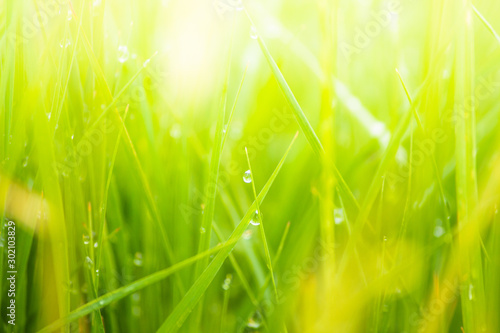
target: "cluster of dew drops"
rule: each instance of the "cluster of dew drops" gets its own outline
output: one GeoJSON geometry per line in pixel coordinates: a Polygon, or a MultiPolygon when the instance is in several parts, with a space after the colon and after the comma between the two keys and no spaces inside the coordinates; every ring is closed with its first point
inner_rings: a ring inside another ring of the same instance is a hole
{"type": "MultiPolygon", "coordinates": [[[[259,225],[260,223],[260,214],[258,210],[255,210],[250,221],[251,224],[254,225],[259,225]]],[[[243,181],[248,184],[252,182],[252,174],[250,170],[246,170],[243,176],[243,181]]]]}

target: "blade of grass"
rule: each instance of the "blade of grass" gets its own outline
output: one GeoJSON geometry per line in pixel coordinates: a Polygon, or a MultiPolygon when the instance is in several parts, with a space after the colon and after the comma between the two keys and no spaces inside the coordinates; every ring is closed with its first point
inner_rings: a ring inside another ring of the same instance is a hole
{"type": "Polygon", "coordinates": [[[470,5],[476,15],[485,26],[492,34],[499,43],[500,43],[500,37],[492,26],[486,19],[478,10],[472,3],[470,5]]]}
{"type": "MultiPolygon", "coordinates": [[[[228,48],[228,52],[224,82],[223,83],[217,120],[215,136],[210,163],[209,170],[208,188],[210,191],[207,195],[208,201],[202,218],[201,229],[203,231],[200,236],[200,240],[198,246],[198,253],[203,251],[209,248],[211,239],[212,225],[215,213],[215,204],[217,196],[217,190],[223,144],[225,138],[224,125],[227,101],[228,82],[229,82],[232,55],[232,39],[235,33],[232,33],[228,48]]],[[[208,258],[204,258],[196,263],[193,278],[193,282],[195,281],[208,264],[208,258]]],[[[203,301],[201,301],[195,314],[195,317],[191,324],[191,330],[196,330],[199,326],[202,315],[203,307],[203,301]]],[[[233,25],[234,28],[234,20],[233,25]]]]}
{"type": "MultiPolygon", "coordinates": [[[[234,247],[234,244],[218,253],[216,257],[211,261],[209,265],[188,291],[181,301],[161,326],[158,332],[176,332],[182,325],[201,298],[217,273],[234,247]]],[[[290,150],[297,137],[297,133],[271,176],[260,193],[255,202],[251,205],[230,237],[228,241],[235,243],[240,239],[245,231],[256,208],[258,203],[262,203],[285,161],[290,150]]]]}
{"type": "Polygon", "coordinates": [[[276,299],[278,299],[278,295],[275,281],[272,263],[266,238],[265,231],[263,224],[263,219],[261,210],[258,202],[257,197],[255,186],[255,180],[254,175],[252,170],[247,148],[245,146],[245,150],[248,166],[250,171],[252,188],[254,196],[254,199],[256,203],[256,210],[254,215],[258,220],[259,225],[259,229],[265,253],[265,257],[268,268],[270,272],[274,292],[276,299]]]}
{"type": "Polygon", "coordinates": [[[176,272],[212,254],[223,250],[227,248],[232,248],[237,240],[232,239],[211,249],[198,254],[192,257],[175,264],[167,268],[140,279],[128,285],[118,288],[118,289],[101,296],[90,302],[89,302],[73,311],[66,316],[62,317],[56,321],[37,332],[42,333],[52,332],[69,323],[83,317],[108,305],[162,280],[163,280],[176,272]]]}
{"type": "MultiPolygon", "coordinates": [[[[301,107],[287,83],[261,36],[256,31],[259,45],[266,59],[277,82],[293,112],[298,124],[315,153],[320,158],[330,158],[327,156],[325,157],[323,147],[319,139],[304,113],[301,107]]],[[[338,182],[343,193],[352,205],[359,209],[359,204],[339,171],[336,167],[334,163],[331,163],[334,175],[338,182]]],[[[245,9],[246,14],[251,24],[255,29],[255,26],[249,14],[245,9]]]]}
{"type": "Polygon", "coordinates": [[[485,317],[484,284],[481,252],[479,242],[480,237],[478,226],[471,218],[477,207],[478,197],[476,166],[475,112],[474,103],[467,103],[468,99],[474,101],[474,50],[473,29],[471,24],[465,24],[466,17],[470,16],[470,8],[464,8],[461,4],[457,4],[457,19],[463,22],[456,34],[455,73],[455,101],[462,105],[466,105],[468,109],[462,108],[457,108],[458,117],[455,126],[456,190],[457,204],[457,221],[459,228],[468,224],[472,224],[472,240],[470,248],[466,247],[466,235],[458,238],[458,251],[461,273],[465,278],[460,289],[463,321],[465,332],[481,331],[485,326],[485,317]],[[471,294],[473,289],[475,297],[471,294]]]}

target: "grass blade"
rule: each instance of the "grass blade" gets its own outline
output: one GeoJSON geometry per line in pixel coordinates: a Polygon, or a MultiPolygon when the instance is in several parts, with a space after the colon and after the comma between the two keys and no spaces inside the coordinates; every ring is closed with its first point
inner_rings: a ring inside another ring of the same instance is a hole
{"type": "Polygon", "coordinates": [[[161,326],[158,332],[176,332],[182,325],[201,298],[217,273],[222,266],[224,262],[231,252],[235,244],[242,236],[248,225],[257,205],[262,203],[279,172],[297,136],[296,133],[290,145],[271,176],[255,201],[249,208],[244,216],[228,240],[233,245],[226,248],[219,252],[202,274],[196,281],[173,311],[161,326]]]}

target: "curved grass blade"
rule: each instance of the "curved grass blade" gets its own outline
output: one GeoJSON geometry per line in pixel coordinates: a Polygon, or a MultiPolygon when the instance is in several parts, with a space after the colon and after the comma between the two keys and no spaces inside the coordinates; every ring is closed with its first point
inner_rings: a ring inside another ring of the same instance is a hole
{"type": "Polygon", "coordinates": [[[247,148],[245,146],[245,150],[248,166],[250,171],[252,182],[251,180],[252,188],[256,204],[256,212],[255,210],[256,217],[259,221],[259,229],[265,253],[266,263],[268,267],[271,277],[274,292],[276,299],[278,299],[278,295],[274,275],[273,268],[266,237],[265,230],[263,226],[263,222],[262,213],[259,206],[255,187],[255,182],[253,170],[252,170],[247,148]]]}
{"type": "Polygon", "coordinates": [[[472,8],[474,12],[481,21],[492,34],[499,43],[500,43],[500,37],[496,32],[492,26],[486,19],[477,9],[473,4],[471,4],[471,8],[472,8]]]}
{"type": "MultiPolygon", "coordinates": [[[[198,248],[198,253],[208,249],[210,245],[212,226],[215,213],[215,207],[221,158],[224,140],[225,139],[224,126],[225,117],[227,102],[227,95],[230,72],[232,52],[232,36],[229,44],[224,83],[223,84],[217,120],[214,144],[212,148],[212,152],[209,169],[209,176],[207,189],[211,190],[207,194],[208,200],[205,211],[202,218],[201,230],[204,230],[200,237],[198,248]]],[[[193,279],[196,279],[201,273],[208,263],[208,258],[204,258],[196,263],[193,279]]],[[[203,302],[200,303],[197,310],[195,319],[191,324],[193,330],[197,328],[202,316],[203,306],[203,302]]]]}
{"type": "Polygon", "coordinates": [[[261,204],[266,196],[269,190],[277,176],[290,150],[299,133],[296,133],[291,143],[269,179],[260,193],[255,202],[250,206],[245,215],[231,235],[228,241],[233,245],[221,250],[192,286],[170,315],[161,326],[158,332],[176,332],[182,325],[201,298],[223,264],[233,249],[236,242],[242,237],[257,206],[257,203],[261,204]]]}
{"type": "MultiPolygon", "coordinates": [[[[288,103],[292,109],[300,128],[306,137],[313,150],[319,158],[329,158],[325,153],[324,149],[319,139],[304,113],[301,107],[287,83],[276,63],[269,51],[263,39],[257,33],[257,39],[261,49],[270,67],[272,72],[280,87],[288,103]]],[[[336,167],[334,163],[331,163],[334,175],[338,182],[342,191],[352,205],[359,209],[359,204],[339,171],[336,167]]],[[[245,10],[248,18],[250,21],[253,27],[255,27],[249,13],[245,10]]]]}
{"type": "Polygon", "coordinates": [[[162,280],[173,274],[181,269],[186,267],[201,259],[226,248],[234,246],[235,240],[229,240],[228,242],[219,245],[209,250],[182,261],[167,268],[140,279],[126,286],[125,286],[99,297],[92,301],[80,307],[49,325],[37,332],[39,333],[45,333],[54,331],[67,324],[102,308],[112,303],[121,299],[162,280]]]}

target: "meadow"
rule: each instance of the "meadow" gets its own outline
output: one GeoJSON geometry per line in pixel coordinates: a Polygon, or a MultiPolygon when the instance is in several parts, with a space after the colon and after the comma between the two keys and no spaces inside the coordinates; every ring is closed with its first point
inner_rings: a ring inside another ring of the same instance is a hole
{"type": "Polygon", "coordinates": [[[273,0],[0,0],[0,211],[3,221],[0,231],[0,332],[287,332],[500,332],[500,191],[500,24],[500,2],[489,0],[273,0]]]}

